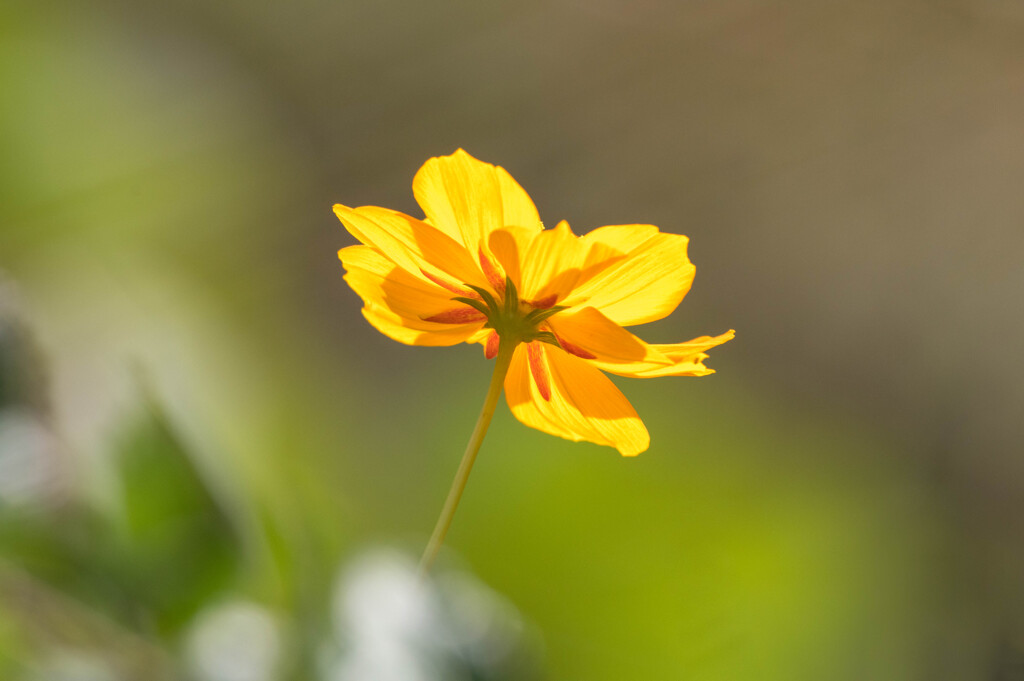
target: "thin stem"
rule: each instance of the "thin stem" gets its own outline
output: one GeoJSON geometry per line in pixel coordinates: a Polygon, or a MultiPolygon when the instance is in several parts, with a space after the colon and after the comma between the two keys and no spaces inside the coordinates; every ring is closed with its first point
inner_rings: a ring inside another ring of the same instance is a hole
{"type": "Polygon", "coordinates": [[[473,465],[496,408],[511,361],[517,343],[503,340],[500,343],[497,357],[489,388],[481,411],[438,520],[419,564],[419,573],[423,577],[428,573],[443,543],[464,490],[473,465]]]}

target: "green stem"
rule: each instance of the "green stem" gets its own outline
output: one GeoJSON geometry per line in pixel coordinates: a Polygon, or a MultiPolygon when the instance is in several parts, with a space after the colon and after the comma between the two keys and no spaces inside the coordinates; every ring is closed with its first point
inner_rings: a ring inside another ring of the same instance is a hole
{"type": "Polygon", "coordinates": [[[478,419],[454,479],[443,508],[419,564],[419,572],[422,577],[428,573],[443,543],[464,490],[473,465],[496,408],[517,343],[501,340],[489,388],[478,419]]]}

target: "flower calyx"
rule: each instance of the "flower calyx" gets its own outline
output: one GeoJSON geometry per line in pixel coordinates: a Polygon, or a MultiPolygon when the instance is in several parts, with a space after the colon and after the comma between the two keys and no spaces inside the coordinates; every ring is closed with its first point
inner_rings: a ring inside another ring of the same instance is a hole
{"type": "Polygon", "coordinates": [[[480,298],[454,297],[453,300],[469,306],[486,316],[487,320],[483,327],[494,329],[503,343],[518,344],[539,341],[561,347],[559,340],[551,331],[542,329],[543,322],[567,307],[554,305],[543,305],[548,301],[542,301],[541,305],[520,299],[516,288],[511,279],[506,277],[504,284],[504,295],[500,301],[487,289],[475,286],[469,286],[480,298]]]}

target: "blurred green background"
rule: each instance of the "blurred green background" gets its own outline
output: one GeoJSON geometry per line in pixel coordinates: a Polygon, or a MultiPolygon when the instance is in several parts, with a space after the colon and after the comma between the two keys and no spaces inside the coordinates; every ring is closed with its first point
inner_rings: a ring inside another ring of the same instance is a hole
{"type": "Polygon", "coordinates": [[[202,681],[395,679],[1024,680],[1024,314],[1024,6],[1016,0],[527,0],[522,2],[7,0],[0,7],[0,678],[20,680],[196,679],[202,681]],[[449,536],[436,590],[423,595],[402,563],[425,543],[479,408],[491,368],[478,347],[405,348],[365,324],[335,254],[352,241],[329,210],[333,202],[382,205],[419,215],[409,184],[422,161],[460,147],[511,172],[534,198],[547,225],[566,218],[579,234],[604,224],[644,222],[690,236],[696,286],[673,317],[637,331],[654,343],[737,329],[738,339],[712,352],[712,378],[618,381],[651,430],[652,448],[636,459],[532,432],[500,408],[449,536]]]}

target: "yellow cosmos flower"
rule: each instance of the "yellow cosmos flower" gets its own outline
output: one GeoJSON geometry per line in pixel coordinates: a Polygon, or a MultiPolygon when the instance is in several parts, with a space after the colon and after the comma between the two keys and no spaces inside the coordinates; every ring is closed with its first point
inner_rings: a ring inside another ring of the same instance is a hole
{"type": "Polygon", "coordinates": [[[735,332],[673,344],[648,344],[623,328],[661,319],[671,313],[689,290],[695,271],[687,256],[688,239],[647,225],[605,226],[577,238],[564,221],[546,231],[529,196],[504,169],[479,161],[460,149],[450,156],[430,159],[415,175],[412,190],[426,217],[422,220],[386,208],[334,206],[335,212],[351,234],[363,244],[339,250],[348,283],[364,301],[363,315],[376,329],[396,340],[410,345],[445,346],[464,342],[484,344],[485,357],[497,359],[485,403],[419,567],[425,575],[439,552],[502,391],[514,415],[524,424],[563,438],[613,446],[623,455],[634,456],[649,447],[649,433],[629,402],[602,371],[630,377],[702,376],[713,372],[703,365],[707,350],[731,339],[735,332]]]}
{"type": "Polygon", "coordinates": [[[514,416],[528,426],[568,439],[613,446],[623,455],[633,456],[648,448],[649,434],[632,406],[604,372],[630,377],[702,376],[713,372],[703,364],[709,349],[732,339],[734,331],[674,344],[648,344],[624,328],[664,318],[676,308],[690,288],[696,270],[687,257],[687,236],[662,233],[653,225],[606,225],[577,238],[564,221],[546,230],[530,197],[503,168],[479,161],[461,149],[452,155],[428,160],[413,178],[413,194],[427,217],[422,220],[385,208],[333,206],[346,229],[363,244],[342,249],[338,254],[346,270],[345,279],[364,302],[363,315],[376,329],[393,339],[410,345],[447,346],[463,342],[483,344],[488,359],[507,353],[503,392],[514,416]]]}

